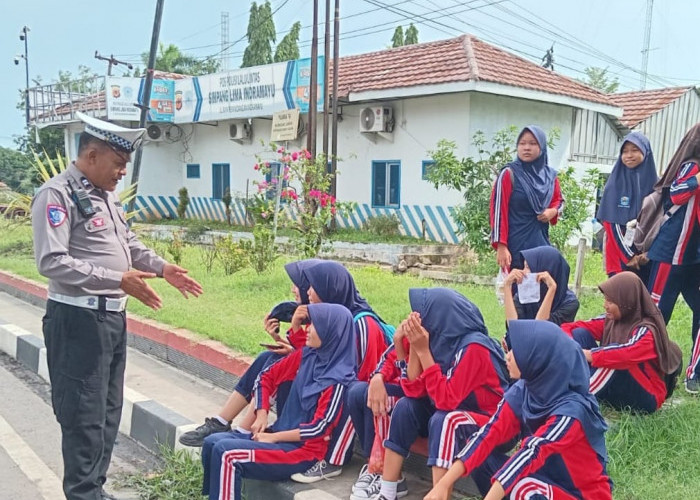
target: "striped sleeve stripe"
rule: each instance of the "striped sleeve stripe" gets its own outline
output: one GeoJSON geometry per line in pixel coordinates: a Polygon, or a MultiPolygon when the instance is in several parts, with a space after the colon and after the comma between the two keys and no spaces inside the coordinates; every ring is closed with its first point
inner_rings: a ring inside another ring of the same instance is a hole
{"type": "Polygon", "coordinates": [[[559,416],[549,429],[543,436],[534,437],[526,441],[524,448],[515,455],[515,459],[500,473],[496,479],[504,486],[518,476],[520,471],[527,465],[538,452],[540,445],[557,441],[570,429],[573,424],[573,418],[566,416],[559,416]]]}
{"type": "Polygon", "coordinates": [[[323,418],[319,419],[316,423],[309,427],[304,426],[300,426],[300,436],[305,439],[308,439],[321,436],[329,424],[334,421],[338,414],[342,405],[343,394],[345,387],[339,384],[334,387],[329,405],[323,418]]]}
{"type": "Polygon", "coordinates": [[[593,352],[608,351],[613,351],[615,350],[629,347],[633,345],[637,342],[648,332],[648,328],[644,326],[638,326],[637,330],[633,336],[629,339],[627,343],[623,344],[615,344],[607,346],[592,349],[593,352]]]}
{"type": "Polygon", "coordinates": [[[634,256],[634,254],[629,247],[625,245],[624,240],[624,236],[622,233],[622,225],[617,224],[613,224],[615,237],[617,241],[619,248],[630,258],[634,256]]]}
{"type": "Polygon", "coordinates": [[[356,321],[356,332],[358,336],[358,371],[362,365],[366,356],[367,352],[368,344],[368,325],[366,321],[367,317],[363,317],[356,321]]]}
{"type": "Polygon", "coordinates": [[[256,379],[253,386],[253,398],[255,402],[255,408],[258,409],[262,408],[263,404],[262,397],[262,391],[260,390],[260,386],[261,380],[263,375],[268,372],[275,363],[272,363],[267,366],[261,370],[256,379]]]}
{"type": "Polygon", "coordinates": [[[384,352],[381,357],[376,368],[372,374],[373,377],[376,374],[381,372],[384,365],[390,352],[392,352],[395,348],[394,344],[391,344],[384,352]]]}
{"type": "Polygon", "coordinates": [[[458,351],[451,366],[446,375],[446,379],[449,380],[452,376],[455,369],[456,369],[460,362],[463,356],[465,349],[466,348],[463,348],[458,351]]]}
{"type": "Polygon", "coordinates": [[[463,449],[458,453],[456,458],[464,461],[472,453],[488,430],[499,416],[501,411],[504,400],[502,399],[499,403],[496,411],[486,424],[473,434],[463,449]]]}
{"type": "Polygon", "coordinates": [[[493,243],[500,240],[501,222],[501,205],[503,190],[502,184],[504,175],[509,170],[504,168],[497,178],[495,188],[496,195],[494,201],[494,226],[491,239],[493,243]]]}

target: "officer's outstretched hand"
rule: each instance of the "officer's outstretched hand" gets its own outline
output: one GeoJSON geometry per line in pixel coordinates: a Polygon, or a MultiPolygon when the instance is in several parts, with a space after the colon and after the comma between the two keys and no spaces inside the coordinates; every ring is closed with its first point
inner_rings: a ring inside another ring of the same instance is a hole
{"type": "Polygon", "coordinates": [[[188,293],[196,297],[197,297],[203,293],[202,286],[195,280],[187,275],[188,271],[174,264],[169,263],[164,265],[163,270],[163,278],[172,286],[179,290],[184,297],[188,299],[188,293]]]}
{"type": "Polygon", "coordinates": [[[162,307],[162,301],[155,291],[146,283],[146,279],[156,278],[156,274],[137,270],[130,270],[123,273],[120,288],[127,294],[134,297],[152,309],[157,310],[162,307]]]}

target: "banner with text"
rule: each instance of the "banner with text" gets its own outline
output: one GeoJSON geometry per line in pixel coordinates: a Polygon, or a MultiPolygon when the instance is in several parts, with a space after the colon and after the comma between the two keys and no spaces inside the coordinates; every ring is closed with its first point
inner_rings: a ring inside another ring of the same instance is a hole
{"type": "MultiPolygon", "coordinates": [[[[143,90],[144,82],[143,78],[121,77],[113,77],[109,76],[106,83],[107,117],[112,120],[119,120],[138,121],[140,117],[140,110],[137,106],[143,99],[143,90]]],[[[155,122],[172,122],[174,117],[175,81],[171,80],[153,79],[149,108],[148,121],[155,122]]]]}
{"type": "MultiPolygon", "coordinates": [[[[251,118],[263,116],[269,116],[278,111],[298,108],[302,112],[308,112],[311,59],[303,59],[254,67],[184,79],[175,81],[174,98],[174,122],[181,123],[212,121],[239,118],[251,118]]],[[[323,110],[323,93],[324,57],[318,57],[318,109],[323,110]]]]}

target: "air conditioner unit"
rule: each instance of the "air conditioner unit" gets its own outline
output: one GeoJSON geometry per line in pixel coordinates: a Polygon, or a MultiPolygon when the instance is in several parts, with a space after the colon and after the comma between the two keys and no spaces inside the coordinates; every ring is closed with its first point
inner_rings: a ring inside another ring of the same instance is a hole
{"type": "Polygon", "coordinates": [[[392,132],[394,123],[393,116],[393,109],[389,107],[380,107],[368,107],[363,109],[360,114],[360,119],[359,128],[361,132],[392,132]]]}
{"type": "Polygon", "coordinates": [[[247,121],[234,121],[229,126],[229,138],[232,140],[241,140],[250,139],[252,136],[252,124],[247,121]]]}
{"type": "Polygon", "coordinates": [[[148,139],[152,142],[161,142],[165,140],[165,133],[162,127],[158,125],[153,124],[148,126],[146,132],[148,139]]]}

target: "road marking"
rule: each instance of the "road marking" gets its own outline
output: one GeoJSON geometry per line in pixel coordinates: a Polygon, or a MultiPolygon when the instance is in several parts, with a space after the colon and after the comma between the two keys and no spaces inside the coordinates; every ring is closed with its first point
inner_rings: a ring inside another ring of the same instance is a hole
{"type": "Polygon", "coordinates": [[[14,430],[4,418],[0,415],[0,446],[6,451],[9,456],[19,467],[24,474],[39,491],[45,500],[54,500],[60,496],[62,491],[62,482],[46,464],[40,459],[23,439],[14,430]]]}

